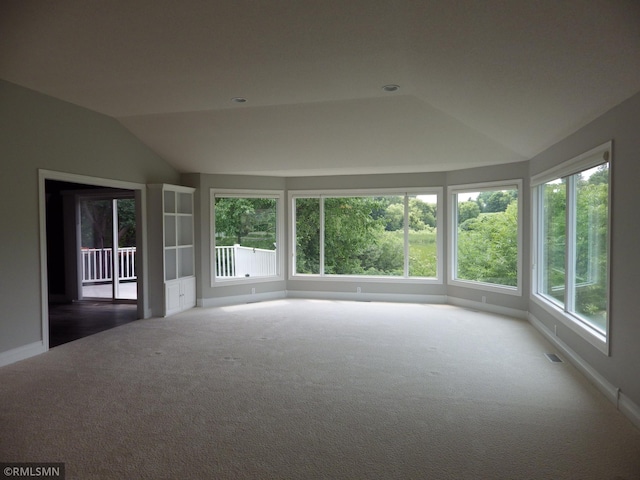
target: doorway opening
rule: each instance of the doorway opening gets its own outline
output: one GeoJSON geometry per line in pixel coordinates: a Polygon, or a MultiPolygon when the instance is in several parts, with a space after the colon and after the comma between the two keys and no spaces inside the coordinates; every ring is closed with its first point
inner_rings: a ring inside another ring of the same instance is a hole
{"type": "Polygon", "coordinates": [[[43,335],[48,337],[48,346],[53,347],[142,318],[138,290],[139,252],[137,246],[141,221],[139,217],[140,208],[138,195],[132,190],[50,179],[45,179],[45,193],[47,278],[47,329],[43,328],[43,335]]]}

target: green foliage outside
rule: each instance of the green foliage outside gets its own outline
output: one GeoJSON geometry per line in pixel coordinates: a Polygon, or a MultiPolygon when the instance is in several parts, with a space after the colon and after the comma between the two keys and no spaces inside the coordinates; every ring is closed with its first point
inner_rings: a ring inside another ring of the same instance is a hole
{"type": "Polygon", "coordinates": [[[223,197],[215,199],[215,222],[216,246],[230,246],[236,244],[246,247],[276,250],[276,198],[229,198],[223,197]]]}
{"type": "MultiPolygon", "coordinates": [[[[113,216],[111,199],[103,200],[83,200],[80,205],[81,225],[81,246],[85,248],[111,248],[113,244],[112,237],[113,216]]],[[[136,226],[135,199],[118,199],[117,203],[118,213],[118,247],[120,248],[136,246],[136,226]]]]}
{"type": "MultiPolygon", "coordinates": [[[[324,270],[325,274],[344,275],[404,276],[404,196],[387,196],[383,197],[337,197],[324,199],[324,219],[325,259],[324,270]]],[[[417,198],[409,198],[409,276],[435,277],[436,273],[436,205],[425,202],[417,198]]],[[[297,198],[296,203],[296,273],[311,274],[320,274],[320,198],[297,198]]]]}
{"type": "Polygon", "coordinates": [[[573,177],[576,182],[575,213],[575,229],[574,238],[567,240],[566,236],[567,188],[567,179],[557,182],[551,182],[543,186],[543,222],[542,268],[543,276],[541,286],[541,291],[572,312],[576,313],[603,332],[606,328],[606,316],[608,300],[607,286],[608,212],[608,166],[604,165],[573,177]],[[565,285],[565,266],[567,245],[575,245],[575,278],[569,279],[569,288],[573,293],[574,305],[565,305],[568,297],[565,285]]]}
{"type": "MultiPolygon", "coordinates": [[[[504,211],[480,213],[476,216],[465,220],[458,225],[457,248],[457,278],[487,283],[509,286],[517,286],[518,233],[518,206],[517,199],[513,198],[504,211]]],[[[459,205],[469,204],[464,202],[459,205]]]]}

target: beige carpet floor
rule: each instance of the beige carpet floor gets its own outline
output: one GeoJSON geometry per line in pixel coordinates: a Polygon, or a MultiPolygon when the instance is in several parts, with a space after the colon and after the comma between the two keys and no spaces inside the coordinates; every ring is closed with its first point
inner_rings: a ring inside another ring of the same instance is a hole
{"type": "Polygon", "coordinates": [[[450,306],[305,300],[296,299],[210,309],[195,309],[169,318],[141,320],[58,347],[40,356],[0,368],[0,462],[65,462],[68,479],[533,479],[640,480],[640,432],[568,363],[551,363],[544,354],[557,352],[526,322],[450,306]]]}

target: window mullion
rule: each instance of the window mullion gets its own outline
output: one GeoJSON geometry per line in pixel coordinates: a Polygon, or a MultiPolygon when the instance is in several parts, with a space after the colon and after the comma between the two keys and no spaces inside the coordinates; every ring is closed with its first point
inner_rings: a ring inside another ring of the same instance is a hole
{"type": "Polygon", "coordinates": [[[574,175],[567,178],[566,211],[566,236],[565,246],[566,250],[565,301],[565,311],[570,312],[575,312],[575,301],[576,249],[576,180],[576,176],[574,175]]]}
{"type": "Polygon", "coordinates": [[[325,216],[324,203],[325,197],[320,195],[319,202],[320,218],[319,222],[320,232],[320,244],[319,249],[320,253],[319,266],[319,275],[324,277],[325,271],[325,216]]]}
{"type": "Polygon", "coordinates": [[[404,261],[404,277],[407,278],[409,277],[409,201],[408,196],[405,192],[404,199],[404,261]]]}

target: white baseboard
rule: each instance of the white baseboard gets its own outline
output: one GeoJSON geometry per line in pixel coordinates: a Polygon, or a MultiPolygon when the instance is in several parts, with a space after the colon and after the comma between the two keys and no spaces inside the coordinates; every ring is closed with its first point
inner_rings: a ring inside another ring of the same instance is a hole
{"type": "Polygon", "coordinates": [[[373,302],[377,301],[382,302],[413,303],[446,303],[446,295],[428,295],[406,294],[392,294],[370,293],[338,292],[309,291],[295,290],[290,290],[286,292],[287,298],[295,298],[321,300],[356,301],[373,302]]]}
{"type": "Polygon", "coordinates": [[[636,404],[617,387],[612,384],[607,380],[552,332],[546,325],[529,312],[528,317],[529,322],[549,341],[561,351],[562,355],[566,358],[593,384],[617,407],[619,411],[625,415],[636,427],[640,428],[640,407],[636,404]]]}
{"type": "Polygon", "coordinates": [[[640,429],[640,406],[635,403],[627,396],[624,393],[620,392],[620,396],[618,402],[618,408],[626,417],[630,419],[635,426],[640,429]]]}
{"type": "Polygon", "coordinates": [[[473,301],[456,297],[448,296],[445,303],[461,307],[485,312],[498,314],[521,319],[528,320],[528,313],[527,311],[510,308],[492,304],[473,301]]]}
{"type": "Polygon", "coordinates": [[[287,291],[278,291],[276,292],[271,292],[251,294],[230,296],[215,298],[197,299],[197,305],[205,308],[212,307],[218,307],[260,302],[265,301],[283,299],[287,296],[287,291]]]}
{"type": "Polygon", "coordinates": [[[35,342],[0,353],[0,367],[23,360],[42,353],[46,352],[46,349],[42,341],[35,342]]]}

